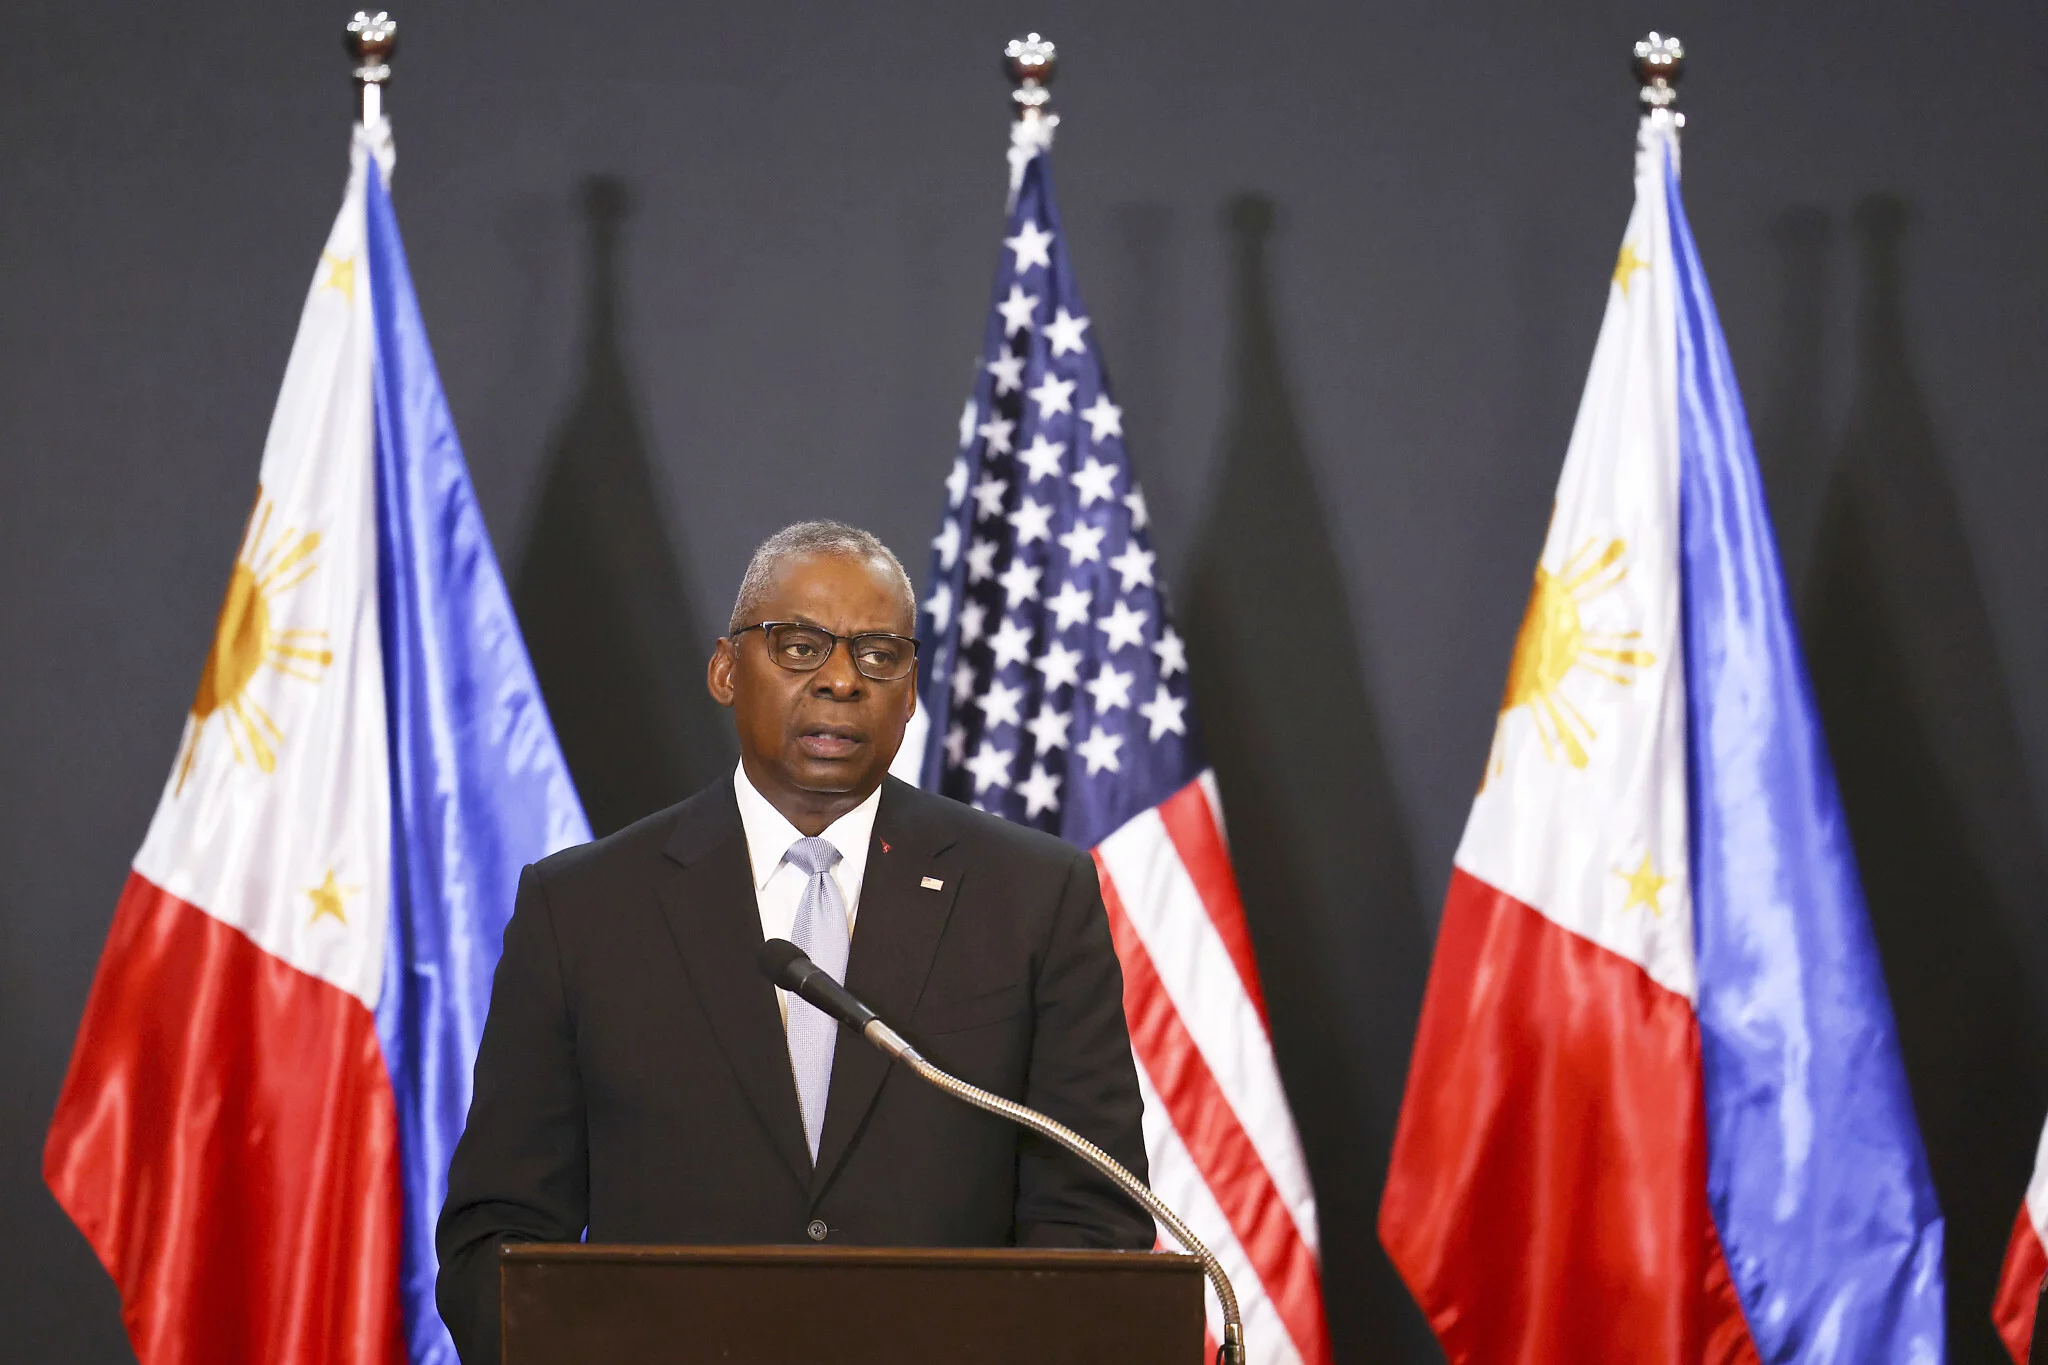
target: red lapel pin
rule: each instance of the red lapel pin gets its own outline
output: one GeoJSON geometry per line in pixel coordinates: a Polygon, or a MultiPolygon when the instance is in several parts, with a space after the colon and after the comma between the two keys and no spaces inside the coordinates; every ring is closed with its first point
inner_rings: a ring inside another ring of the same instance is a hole
{"type": "Polygon", "coordinates": [[[886,853],[890,852],[890,845],[884,840],[879,842],[882,852],[886,853]]]}

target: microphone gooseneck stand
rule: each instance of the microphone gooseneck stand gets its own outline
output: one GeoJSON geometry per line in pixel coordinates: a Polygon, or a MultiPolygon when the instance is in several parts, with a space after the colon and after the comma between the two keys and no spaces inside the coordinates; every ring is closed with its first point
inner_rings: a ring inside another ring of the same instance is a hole
{"type": "Polygon", "coordinates": [[[774,982],[861,1033],[865,1039],[936,1088],[968,1104],[1018,1124],[1057,1143],[1089,1163],[1161,1223],[1198,1260],[1216,1292],[1224,1320],[1223,1339],[1217,1350],[1218,1365],[1244,1365],[1245,1357],[1240,1308],[1233,1289],[1218,1259],[1171,1208],[1103,1149],[1047,1115],[970,1084],[934,1065],[892,1028],[793,945],[783,940],[768,940],[760,954],[761,969],[774,982]]]}

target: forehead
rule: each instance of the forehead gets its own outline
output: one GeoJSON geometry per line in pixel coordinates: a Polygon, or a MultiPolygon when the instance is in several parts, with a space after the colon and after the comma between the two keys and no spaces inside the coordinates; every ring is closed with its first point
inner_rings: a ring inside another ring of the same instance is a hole
{"type": "Polygon", "coordinates": [[[905,621],[900,585],[891,567],[881,559],[834,554],[805,553],[788,556],[777,563],[760,603],[759,620],[805,621],[844,634],[871,631],[908,632],[912,624],[905,621]]]}

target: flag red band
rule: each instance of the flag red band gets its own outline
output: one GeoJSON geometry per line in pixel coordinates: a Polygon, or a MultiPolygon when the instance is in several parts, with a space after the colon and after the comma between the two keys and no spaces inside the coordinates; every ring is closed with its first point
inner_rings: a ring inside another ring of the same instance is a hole
{"type": "Polygon", "coordinates": [[[228,1361],[319,1362],[323,1365],[400,1365],[405,1359],[398,1294],[401,1199],[394,1103],[371,1014],[357,999],[282,962],[218,919],[131,873],[120,899],[46,1144],[43,1174],[59,1202],[84,1233],[120,1290],[126,1327],[141,1365],[214,1365],[228,1361]]]}

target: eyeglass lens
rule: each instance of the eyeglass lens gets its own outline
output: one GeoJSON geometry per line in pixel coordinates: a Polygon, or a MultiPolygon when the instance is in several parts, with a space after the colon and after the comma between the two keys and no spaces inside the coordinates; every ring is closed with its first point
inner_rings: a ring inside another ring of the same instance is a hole
{"type": "MultiPolygon", "coordinates": [[[[832,651],[836,637],[823,629],[793,624],[779,624],[765,631],[771,656],[780,666],[793,671],[813,671],[823,666],[832,651]]],[[[857,671],[875,681],[892,681],[908,674],[915,657],[911,642],[890,634],[862,634],[847,639],[857,671]]]]}

